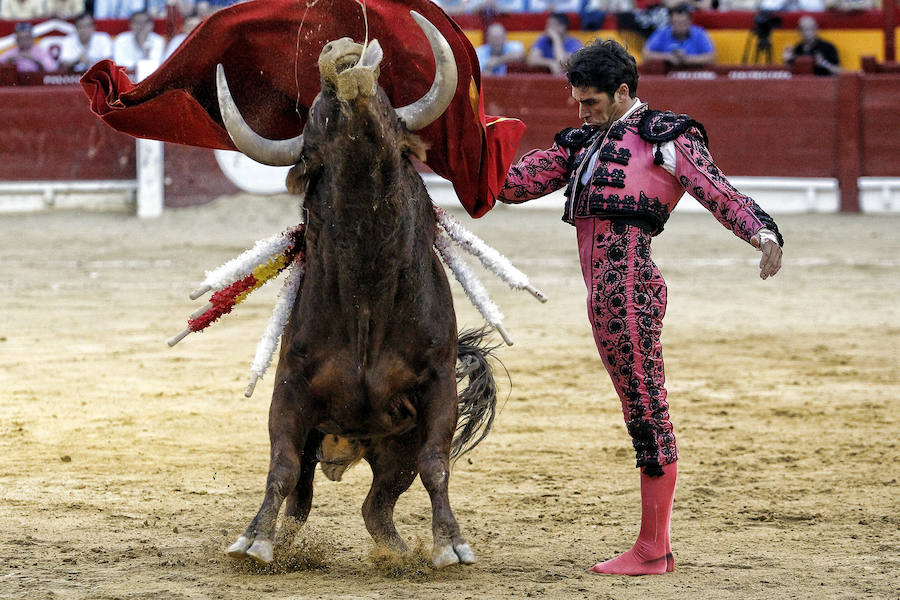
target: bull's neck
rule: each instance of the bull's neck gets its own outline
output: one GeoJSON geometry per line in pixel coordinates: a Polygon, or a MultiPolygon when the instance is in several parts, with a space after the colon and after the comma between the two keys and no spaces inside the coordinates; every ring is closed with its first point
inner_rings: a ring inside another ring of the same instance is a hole
{"type": "Polygon", "coordinates": [[[422,205],[429,202],[427,196],[417,198],[410,196],[409,190],[403,191],[370,179],[355,182],[346,189],[324,196],[317,207],[310,207],[309,224],[314,232],[316,259],[331,267],[326,277],[343,286],[357,286],[368,294],[378,294],[383,281],[400,276],[421,249],[423,236],[428,237],[433,220],[429,224],[430,208],[422,205]]]}

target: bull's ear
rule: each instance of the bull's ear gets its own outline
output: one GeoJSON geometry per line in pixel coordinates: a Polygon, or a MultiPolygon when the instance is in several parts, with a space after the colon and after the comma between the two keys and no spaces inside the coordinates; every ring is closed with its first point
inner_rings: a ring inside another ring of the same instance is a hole
{"type": "Polygon", "coordinates": [[[374,68],[378,67],[383,58],[383,51],[377,39],[373,39],[365,48],[359,64],[365,67],[374,68]]]}
{"type": "Polygon", "coordinates": [[[424,163],[426,162],[426,157],[429,146],[421,137],[415,134],[410,133],[399,143],[401,153],[414,156],[419,160],[424,163]]]}
{"type": "Polygon", "coordinates": [[[301,156],[299,161],[289,170],[285,182],[287,190],[292,194],[297,195],[304,195],[307,187],[308,182],[316,168],[314,161],[309,160],[305,156],[301,156]]]}

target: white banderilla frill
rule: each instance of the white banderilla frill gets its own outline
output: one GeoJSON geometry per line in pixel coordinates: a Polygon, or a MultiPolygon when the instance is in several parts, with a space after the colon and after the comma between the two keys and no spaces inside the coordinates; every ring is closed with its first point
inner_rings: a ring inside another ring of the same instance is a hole
{"type": "Polygon", "coordinates": [[[251,368],[251,379],[244,395],[249,398],[252,394],[258,380],[262,378],[270,364],[277,344],[290,316],[291,311],[303,281],[305,269],[301,255],[297,255],[289,268],[289,272],[277,299],[276,305],[269,320],[264,334],[258,343],[254,359],[251,368]]]}

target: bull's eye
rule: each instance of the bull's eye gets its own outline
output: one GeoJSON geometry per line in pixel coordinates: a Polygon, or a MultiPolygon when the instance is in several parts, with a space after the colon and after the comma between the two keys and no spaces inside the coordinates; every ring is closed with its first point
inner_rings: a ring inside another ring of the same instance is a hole
{"type": "Polygon", "coordinates": [[[323,52],[328,53],[331,51],[332,47],[332,46],[330,43],[325,45],[323,49],[323,52]]]}

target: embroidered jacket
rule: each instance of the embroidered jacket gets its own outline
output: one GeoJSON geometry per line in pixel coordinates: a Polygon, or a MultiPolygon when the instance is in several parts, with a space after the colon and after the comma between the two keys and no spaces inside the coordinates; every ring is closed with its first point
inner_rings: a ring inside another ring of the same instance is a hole
{"type": "Polygon", "coordinates": [[[507,203],[521,203],[544,195],[566,186],[565,221],[574,224],[575,219],[589,217],[616,217],[637,218],[649,224],[653,235],[659,234],[684,191],[694,197],[725,226],[746,242],[763,227],[773,231],[783,246],[783,239],[771,217],[752,200],[733,187],[714,163],[707,148],[708,141],[703,126],[684,115],[655,111],[643,104],[605,130],[592,126],[566,129],[557,134],[551,149],[531,151],[510,168],[499,199],[507,203]],[[593,173],[584,175],[594,153],[593,173]]]}

